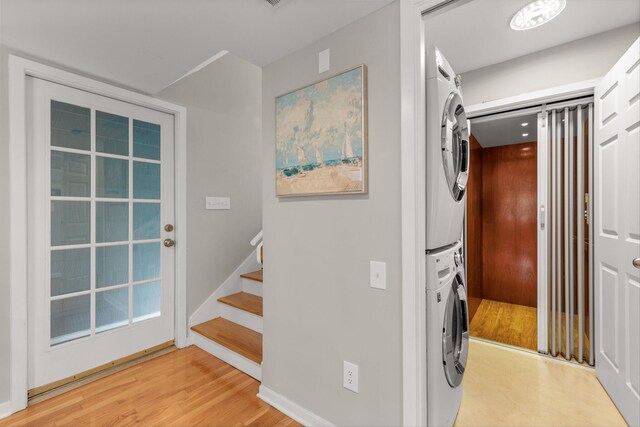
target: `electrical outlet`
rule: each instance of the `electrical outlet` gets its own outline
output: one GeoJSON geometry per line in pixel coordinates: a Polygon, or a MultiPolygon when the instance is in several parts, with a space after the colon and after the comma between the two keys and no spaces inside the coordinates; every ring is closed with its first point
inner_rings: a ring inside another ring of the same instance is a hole
{"type": "Polygon", "coordinates": [[[343,361],[343,387],[352,391],[358,394],[358,365],[356,365],[346,361],[343,361]]]}

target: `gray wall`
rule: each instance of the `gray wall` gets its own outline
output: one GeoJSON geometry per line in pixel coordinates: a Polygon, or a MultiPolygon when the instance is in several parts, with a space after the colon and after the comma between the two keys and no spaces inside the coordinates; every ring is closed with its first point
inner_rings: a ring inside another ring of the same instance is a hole
{"type": "Polygon", "coordinates": [[[311,45],[263,68],[263,219],[265,248],[263,385],[337,425],[402,425],[401,307],[401,225],[399,4],[395,2],[311,45]],[[279,95],[362,63],[368,66],[369,112],[369,195],[277,199],[275,193],[274,98],[279,95]],[[369,260],[387,262],[387,291],[376,290],[369,287],[369,260]],[[359,365],[359,395],[342,388],[342,367],[343,359],[359,365]],[[331,48],[331,71],[318,75],[318,52],[331,48]]]}
{"type": "Polygon", "coordinates": [[[558,46],[518,58],[461,74],[465,105],[471,105],[571,83],[602,77],[618,60],[640,34],[640,22],[558,46]]]}
{"type": "MultiPolygon", "coordinates": [[[[4,46],[0,45],[0,193],[4,196],[0,206],[0,236],[9,236],[9,201],[7,197],[9,190],[8,110],[8,74],[7,66],[8,54],[4,46]]],[[[9,379],[10,371],[10,310],[9,276],[9,245],[0,245],[0,404],[10,399],[10,383],[9,379]]]]}
{"type": "Polygon", "coordinates": [[[249,241],[261,230],[262,189],[261,176],[261,100],[262,72],[261,68],[228,53],[222,58],[160,92],[155,96],[187,107],[187,122],[188,143],[187,168],[188,256],[187,260],[188,282],[188,314],[192,314],[204,301],[238,266],[252,251],[249,241]],[[231,197],[231,210],[205,210],[205,196],[220,196],[231,197]]]}

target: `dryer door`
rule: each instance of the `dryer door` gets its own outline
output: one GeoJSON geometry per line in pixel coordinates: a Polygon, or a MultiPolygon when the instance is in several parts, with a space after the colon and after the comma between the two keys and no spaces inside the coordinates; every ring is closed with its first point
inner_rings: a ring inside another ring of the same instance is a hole
{"type": "Polygon", "coordinates": [[[443,354],[443,366],[447,380],[451,387],[456,387],[461,384],[466,365],[468,355],[469,335],[468,310],[466,293],[462,276],[458,273],[452,282],[452,289],[447,300],[443,328],[442,344],[443,354]]]}
{"type": "Polygon", "coordinates": [[[441,133],[441,144],[444,168],[445,174],[449,188],[454,200],[459,201],[463,198],[467,183],[469,164],[469,132],[468,123],[461,97],[458,93],[452,92],[447,99],[443,113],[441,133]]]}

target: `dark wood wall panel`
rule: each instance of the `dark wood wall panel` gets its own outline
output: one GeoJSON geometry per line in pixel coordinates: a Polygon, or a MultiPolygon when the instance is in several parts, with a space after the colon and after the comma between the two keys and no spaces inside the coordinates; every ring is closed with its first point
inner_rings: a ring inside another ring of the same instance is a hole
{"type": "Polygon", "coordinates": [[[536,142],[526,143],[482,149],[482,292],[483,298],[533,307],[537,306],[537,159],[536,142]]]}
{"type": "Polygon", "coordinates": [[[482,201],[482,148],[472,134],[470,140],[470,156],[469,179],[466,192],[467,198],[467,289],[469,304],[469,315],[471,321],[477,310],[483,296],[482,291],[482,201]]]}

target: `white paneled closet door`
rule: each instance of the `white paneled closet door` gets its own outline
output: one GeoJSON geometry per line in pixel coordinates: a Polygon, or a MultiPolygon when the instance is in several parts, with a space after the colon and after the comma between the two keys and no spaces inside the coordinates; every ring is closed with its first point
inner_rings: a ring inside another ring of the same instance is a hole
{"type": "Polygon", "coordinates": [[[638,39],[601,81],[595,91],[594,201],[595,239],[594,270],[596,290],[596,369],[598,377],[629,425],[640,425],[640,72],[640,39],[638,39]]]}

